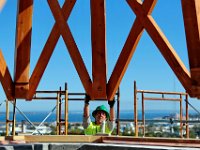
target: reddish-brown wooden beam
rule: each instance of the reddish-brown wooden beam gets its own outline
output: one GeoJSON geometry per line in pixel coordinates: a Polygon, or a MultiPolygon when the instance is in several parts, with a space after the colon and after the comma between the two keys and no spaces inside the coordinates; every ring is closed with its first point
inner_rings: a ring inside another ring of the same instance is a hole
{"type": "Polygon", "coordinates": [[[0,81],[4,90],[5,93],[8,100],[14,100],[14,86],[10,73],[5,60],[3,56],[1,49],[0,52],[0,81]]]}
{"type": "Polygon", "coordinates": [[[145,145],[160,146],[171,146],[180,147],[181,150],[181,147],[186,147],[195,148],[196,147],[200,148],[200,146],[199,139],[195,139],[175,138],[168,138],[150,137],[139,137],[123,136],[103,136],[102,139],[102,143],[122,144],[129,144],[133,145],[137,144],[142,145],[145,147],[145,145]]]}
{"type": "MultiPolygon", "coordinates": [[[[28,95],[27,99],[32,99],[33,97],[44,72],[50,59],[54,49],[57,43],[60,36],[60,32],[57,24],[54,24],[53,28],[52,29],[45,45],[40,56],[35,68],[31,76],[30,81],[30,86],[28,95]]],[[[65,12],[64,15],[65,20],[67,20],[76,2],[76,0],[72,0],[70,1],[65,1],[65,3],[63,5],[62,12],[65,12]]]]}
{"type": "Polygon", "coordinates": [[[83,60],[76,44],[72,34],[68,25],[65,20],[63,15],[66,13],[62,13],[59,4],[57,0],[48,0],[48,3],[52,12],[53,15],[59,28],[60,33],[62,36],[67,48],[74,65],[82,82],[84,88],[87,94],[92,98],[92,82],[89,75],[83,60]]]}
{"type": "Polygon", "coordinates": [[[106,39],[105,34],[106,36],[105,29],[105,0],[91,0],[91,28],[92,48],[92,67],[93,87],[93,95],[95,99],[107,99],[106,91],[107,77],[107,71],[106,52],[106,39]]]}
{"type": "MultiPolygon", "coordinates": [[[[113,71],[107,85],[107,92],[108,100],[113,100],[115,94],[124,75],[132,57],[136,49],[136,48],[141,36],[144,29],[143,25],[142,27],[140,22],[137,17],[132,27],[127,39],[123,48],[118,59],[113,71]]],[[[155,1],[149,0],[145,0],[143,5],[141,6],[145,9],[146,15],[151,13],[155,5],[155,1]]]]}
{"type": "Polygon", "coordinates": [[[136,1],[128,0],[127,1],[132,9],[135,13],[146,30],[156,45],[167,62],[178,78],[181,83],[188,93],[191,93],[191,80],[189,71],[187,69],[179,57],[176,52],[171,45],[161,30],[152,17],[153,16],[147,15],[146,15],[142,8],[141,4],[136,1]]]}
{"type": "Polygon", "coordinates": [[[188,51],[189,60],[191,76],[193,82],[192,83],[194,87],[193,91],[191,92],[195,95],[199,95],[200,97],[200,1],[198,0],[182,0],[182,7],[184,23],[185,28],[187,45],[188,51]]]}
{"type": "Polygon", "coordinates": [[[16,39],[15,58],[15,69],[14,73],[15,91],[15,98],[26,98],[29,88],[29,81],[30,61],[31,41],[32,24],[33,6],[33,0],[19,0],[18,3],[17,21],[16,34],[16,39]]]}
{"type": "MultiPolygon", "coordinates": [[[[187,45],[188,49],[188,53],[189,57],[190,68],[199,68],[200,66],[200,28],[199,30],[200,24],[200,1],[198,0],[182,0],[182,6],[183,16],[185,28],[187,45]]],[[[191,74],[191,78],[193,75],[194,74],[191,74]]]]}

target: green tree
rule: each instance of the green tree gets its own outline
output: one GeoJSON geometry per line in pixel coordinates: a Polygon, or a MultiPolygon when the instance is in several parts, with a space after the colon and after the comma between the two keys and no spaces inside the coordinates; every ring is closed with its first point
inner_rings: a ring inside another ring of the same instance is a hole
{"type": "Polygon", "coordinates": [[[51,134],[52,135],[56,135],[56,127],[51,125],[50,127],[51,131],[50,135],[51,134]]]}

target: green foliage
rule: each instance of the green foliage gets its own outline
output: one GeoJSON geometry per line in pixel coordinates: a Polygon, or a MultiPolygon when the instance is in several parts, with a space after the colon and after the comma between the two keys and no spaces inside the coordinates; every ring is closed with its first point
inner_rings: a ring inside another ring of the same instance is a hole
{"type": "Polygon", "coordinates": [[[79,129],[76,129],[68,131],[68,135],[84,135],[84,130],[79,129]]]}
{"type": "Polygon", "coordinates": [[[4,132],[3,131],[0,135],[1,136],[6,136],[6,133],[4,132]]]}
{"type": "Polygon", "coordinates": [[[117,135],[117,128],[115,128],[111,134],[112,135],[117,135]]]}
{"type": "Polygon", "coordinates": [[[147,137],[154,137],[155,136],[154,132],[149,132],[144,135],[147,137]]]}
{"type": "Polygon", "coordinates": [[[51,130],[51,134],[50,132],[51,135],[56,135],[56,127],[54,126],[50,126],[51,130]]]}
{"type": "Polygon", "coordinates": [[[135,135],[133,131],[126,128],[125,129],[123,133],[122,131],[122,136],[134,136],[135,135]]]}
{"type": "Polygon", "coordinates": [[[174,132],[178,132],[176,133],[180,132],[180,126],[173,126],[173,127],[174,132]]]}
{"type": "Polygon", "coordinates": [[[196,138],[196,134],[194,130],[190,130],[189,134],[189,138],[196,138]]]}
{"type": "Polygon", "coordinates": [[[194,127],[190,129],[189,136],[191,138],[193,138],[200,137],[200,125],[194,125],[194,127]]]}

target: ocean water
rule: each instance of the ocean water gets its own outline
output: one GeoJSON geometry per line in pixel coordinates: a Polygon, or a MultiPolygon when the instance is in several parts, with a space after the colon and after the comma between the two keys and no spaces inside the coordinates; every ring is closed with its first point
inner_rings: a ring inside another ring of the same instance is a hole
{"type": "MultiPolygon", "coordinates": [[[[41,112],[23,112],[23,114],[19,113],[21,112],[16,112],[16,120],[17,122],[21,122],[23,120],[28,121],[28,120],[32,122],[42,122],[45,118],[45,122],[52,122],[56,121],[56,113],[44,112],[39,111],[41,112]]],[[[154,111],[146,111],[145,114],[145,119],[152,119],[167,116],[177,113],[179,113],[178,112],[155,110],[157,111],[153,110],[154,111]]],[[[71,122],[82,122],[83,111],[69,111],[69,116],[68,121],[71,122]]],[[[134,118],[134,114],[133,111],[122,111],[121,110],[119,119],[132,119],[134,118]]],[[[0,122],[5,122],[6,118],[6,113],[4,112],[0,112],[0,122]]],[[[142,115],[140,111],[138,114],[138,119],[141,119],[142,117],[142,115]]],[[[9,119],[12,120],[13,116],[13,115],[11,111],[9,119]]],[[[64,119],[64,114],[62,114],[62,119],[64,119]]]]}

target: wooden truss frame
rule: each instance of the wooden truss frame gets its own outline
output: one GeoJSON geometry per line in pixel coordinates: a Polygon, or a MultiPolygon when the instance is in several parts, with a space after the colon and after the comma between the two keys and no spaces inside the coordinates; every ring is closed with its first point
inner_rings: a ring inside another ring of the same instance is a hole
{"type": "Polygon", "coordinates": [[[157,0],[144,0],[144,3],[140,0],[126,0],[128,4],[136,15],[136,18],[111,75],[111,76],[107,81],[106,69],[107,71],[106,52],[106,43],[105,32],[106,28],[105,15],[105,0],[98,0],[100,1],[91,0],[91,17],[92,51],[92,80],[89,75],[81,55],[69,27],[66,22],[77,0],[66,0],[62,8],[60,6],[57,0],[47,0],[55,20],[55,22],[37,63],[31,76],[29,76],[30,64],[31,39],[33,7],[33,0],[18,0],[18,7],[16,34],[15,67],[14,80],[13,82],[1,50],[0,53],[0,81],[7,97],[10,101],[16,98],[31,100],[33,97],[43,74],[47,66],[54,49],[60,36],[62,36],[68,51],[86,92],[90,97],[92,99],[104,99],[113,100],[115,94],[124,75],[136,48],[142,34],[145,29],[154,42],[169,65],[176,75],[179,80],[190,96],[200,98],[200,52],[199,31],[200,25],[199,21],[200,15],[200,0],[181,0],[186,36],[190,68],[189,72],[179,57],[176,52],[163,33],[151,15],[152,12],[157,0]]]}

